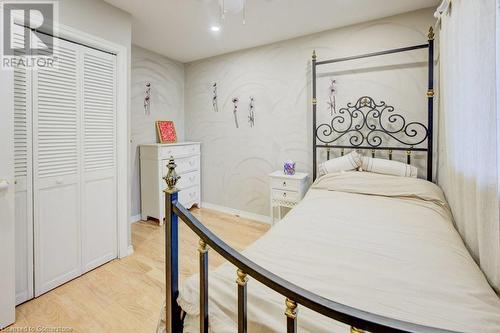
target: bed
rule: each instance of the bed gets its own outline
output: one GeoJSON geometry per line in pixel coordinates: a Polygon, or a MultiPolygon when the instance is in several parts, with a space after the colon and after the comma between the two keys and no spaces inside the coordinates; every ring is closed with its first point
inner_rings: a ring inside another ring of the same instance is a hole
{"type": "Polygon", "coordinates": [[[500,301],[469,253],[454,227],[451,213],[441,190],[433,182],[433,32],[430,28],[428,43],[345,58],[318,61],[314,52],[312,58],[313,184],[303,201],[266,234],[242,253],[237,252],[209,230],[177,201],[175,162],[172,158],[167,167],[165,198],[165,234],[166,240],[165,281],[165,305],[160,316],[158,332],[286,332],[290,333],[301,332],[500,332],[500,301]],[[428,48],[427,122],[409,121],[394,108],[379,99],[364,95],[342,108],[326,123],[317,123],[316,74],[319,65],[428,48]],[[403,152],[408,166],[412,163],[412,154],[426,154],[425,179],[385,175],[368,172],[334,172],[317,178],[319,159],[326,154],[326,160],[336,153],[342,156],[352,150],[392,161],[394,153],[403,152]],[[180,220],[199,236],[199,274],[190,278],[179,288],[178,279],[178,224],[180,220]],[[208,274],[209,248],[223,256],[229,262],[208,274]]]}
{"type": "MultiPolygon", "coordinates": [[[[272,229],[241,254],[278,275],[317,294],[355,308],[408,322],[460,332],[500,332],[500,301],[467,251],[460,237],[453,227],[450,212],[440,189],[432,183],[421,179],[381,175],[364,171],[325,175],[316,181],[302,202],[272,229]]],[[[209,282],[209,302],[210,332],[226,333],[237,332],[237,299],[236,268],[228,263],[211,272],[209,282]]],[[[287,323],[283,319],[283,296],[255,281],[249,281],[248,312],[248,332],[285,332],[287,323]]],[[[192,276],[181,286],[178,303],[187,314],[184,320],[184,332],[199,332],[199,276],[192,276]]],[[[334,321],[304,308],[299,311],[298,332],[349,332],[349,326],[334,321]]]]}

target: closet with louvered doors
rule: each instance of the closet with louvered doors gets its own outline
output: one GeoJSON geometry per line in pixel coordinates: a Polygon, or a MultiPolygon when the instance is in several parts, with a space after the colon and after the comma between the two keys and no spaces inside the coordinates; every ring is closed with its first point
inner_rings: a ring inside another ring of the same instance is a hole
{"type": "Polygon", "coordinates": [[[42,294],[88,271],[117,257],[117,202],[116,151],[116,57],[111,54],[59,39],[55,49],[55,55],[58,59],[56,67],[51,69],[40,68],[31,72],[32,104],[32,191],[33,209],[34,297],[42,294]]]}

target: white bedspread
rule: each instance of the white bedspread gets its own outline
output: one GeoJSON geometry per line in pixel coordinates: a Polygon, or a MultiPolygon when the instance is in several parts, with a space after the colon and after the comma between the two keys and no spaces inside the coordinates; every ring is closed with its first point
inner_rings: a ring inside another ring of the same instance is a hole
{"type": "MultiPolygon", "coordinates": [[[[469,254],[452,224],[450,213],[441,191],[435,184],[419,179],[388,176],[362,172],[325,175],[317,180],[302,202],[266,234],[243,252],[250,259],[287,280],[332,300],[367,311],[406,321],[464,332],[500,332],[500,301],[469,254]]],[[[230,264],[225,264],[209,274],[209,298],[210,332],[232,333],[237,331],[237,299],[236,268],[230,264]]],[[[248,285],[248,332],[285,332],[284,301],[283,297],[250,278],[248,285]]],[[[184,332],[198,332],[199,309],[198,304],[198,276],[193,276],[182,285],[178,302],[187,314],[184,328],[184,332]]],[[[317,314],[299,305],[298,332],[348,332],[347,326],[317,314]]]]}

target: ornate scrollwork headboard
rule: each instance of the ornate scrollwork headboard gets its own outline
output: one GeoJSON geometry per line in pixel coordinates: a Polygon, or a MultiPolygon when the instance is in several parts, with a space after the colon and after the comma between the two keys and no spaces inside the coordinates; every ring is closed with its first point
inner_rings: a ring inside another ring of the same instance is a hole
{"type": "Polygon", "coordinates": [[[416,151],[427,153],[427,180],[432,181],[433,171],[433,104],[434,92],[433,88],[434,58],[434,34],[431,27],[428,37],[428,43],[364,54],[340,58],[318,61],[314,50],[312,56],[312,99],[313,121],[313,179],[316,179],[318,149],[326,149],[328,159],[331,149],[340,148],[342,154],[345,149],[371,150],[372,156],[375,156],[375,151],[384,150],[389,152],[388,157],[392,159],[392,151],[407,151],[407,164],[411,163],[411,152],[416,151]],[[428,63],[427,104],[427,124],[416,121],[409,121],[402,115],[396,112],[394,107],[382,101],[378,102],[369,96],[363,96],[354,103],[348,103],[346,107],[340,108],[336,114],[332,115],[332,119],[326,123],[317,124],[317,101],[316,90],[317,70],[318,66],[397,53],[413,51],[420,49],[428,49],[428,63]]]}
{"type": "MultiPolygon", "coordinates": [[[[407,121],[403,115],[396,112],[394,107],[383,101],[377,102],[370,96],[362,96],[355,103],[351,102],[337,111],[329,122],[316,125],[314,131],[314,168],[316,164],[316,149],[321,148],[327,148],[327,159],[330,159],[330,150],[337,148],[344,154],[344,149],[352,149],[369,150],[374,158],[376,150],[384,150],[389,152],[388,156],[392,161],[393,151],[406,151],[406,163],[411,164],[411,153],[415,151],[427,152],[428,158],[427,163],[432,163],[432,157],[429,148],[432,143],[432,131],[423,123],[416,121],[407,121]]],[[[432,177],[428,170],[428,181],[432,177]]]]}
{"type": "MultiPolygon", "coordinates": [[[[415,121],[408,121],[402,114],[395,112],[395,108],[383,101],[377,102],[370,96],[362,96],[355,103],[349,102],[346,106],[339,109],[329,122],[320,124],[315,127],[314,134],[315,153],[314,160],[316,166],[317,148],[327,148],[327,159],[330,159],[330,149],[340,149],[343,156],[345,149],[370,150],[373,158],[377,150],[388,151],[388,158],[392,159],[393,151],[406,151],[406,163],[411,164],[411,153],[415,151],[426,152],[429,156],[429,140],[432,136],[432,130],[421,122],[415,121]]],[[[432,164],[432,157],[427,161],[432,164]]]]}
{"type": "Polygon", "coordinates": [[[321,124],[316,127],[316,139],[326,145],[332,148],[345,148],[349,147],[354,148],[371,149],[375,148],[388,150],[406,147],[410,151],[426,141],[429,135],[428,129],[424,124],[414,121],[409,123],[402,114],[394,113],[395,110],[393,106],[387,105],[383,100],[378,103],[372,98],[367,96],[363,96],[354,103],[348,103],[346,107],[340,108],[336,116],[331,119],[330,123],[325,123],[321,124]]]}

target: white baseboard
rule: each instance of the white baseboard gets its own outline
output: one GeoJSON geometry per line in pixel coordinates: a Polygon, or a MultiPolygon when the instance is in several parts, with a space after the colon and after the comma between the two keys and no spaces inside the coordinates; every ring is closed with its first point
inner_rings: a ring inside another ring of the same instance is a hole
{"type": "Polygon", "coordinates": [[[250,219],[259,222],[267,224],[271,224],[271,218],[268,216],[239,210],[231,208],[210,203],[206,202],[202,202],[202,207],[205,208],[214,210],[233,215],[241,216],[239,217],[250,219]]]}
{"type": "Polygon", "coordinates": [[[141,220],[141,214],[140,214],[133,216],[129,217],[129,223],[133,223],[137,222],[141,220]]]}

